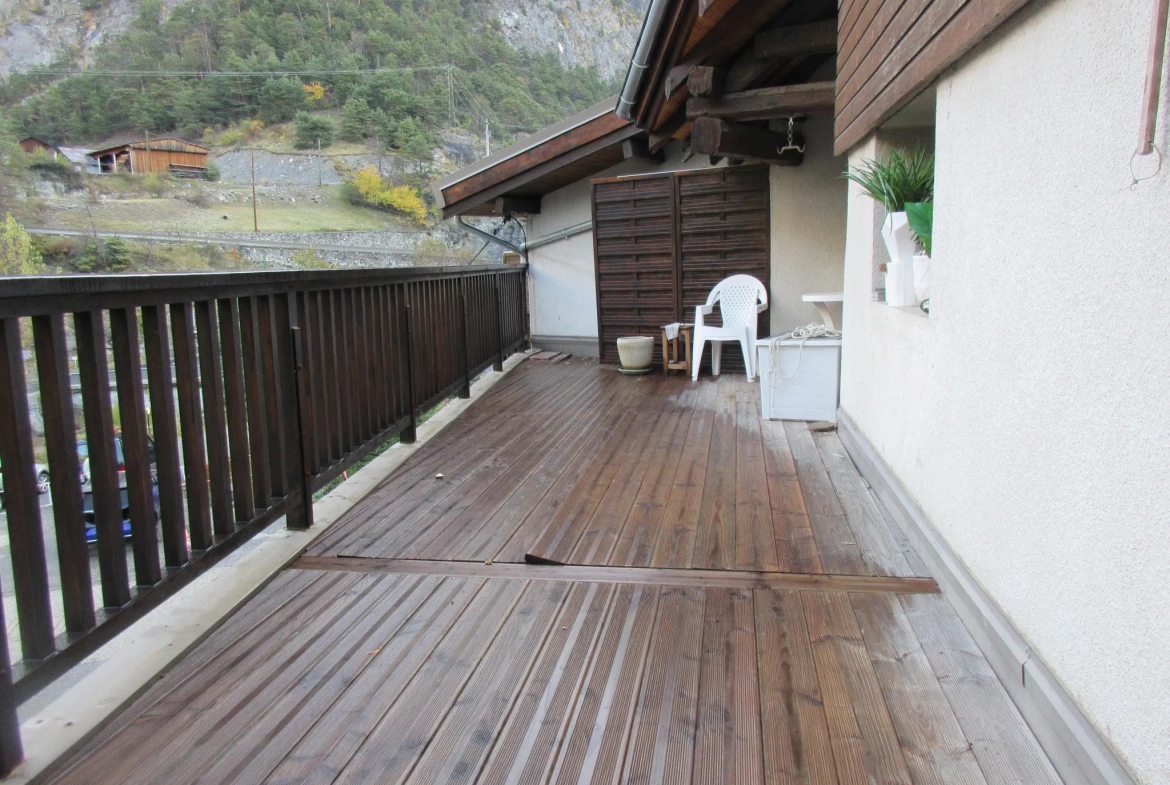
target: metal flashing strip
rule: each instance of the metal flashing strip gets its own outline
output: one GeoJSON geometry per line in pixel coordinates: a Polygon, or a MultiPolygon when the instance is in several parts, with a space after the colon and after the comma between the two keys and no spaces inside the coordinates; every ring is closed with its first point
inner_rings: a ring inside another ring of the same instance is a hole
{"type": "Polygon", "coordinates": [[[926,517],[880,455],[844,409],[838,409],[838,435],[855,465],[882,505],[911,542],[985,656],[1063,780],[1070,785],[1135,785],[1135,781],[1108,743],[1044,663],[926,517]]]}

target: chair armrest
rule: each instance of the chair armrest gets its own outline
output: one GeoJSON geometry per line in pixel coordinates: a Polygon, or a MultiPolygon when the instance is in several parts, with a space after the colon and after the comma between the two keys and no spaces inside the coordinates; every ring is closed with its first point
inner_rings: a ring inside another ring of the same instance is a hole
{"type": "Polygon", "coordinates": [[[756,309],[757,313],[761,313],[769,307],[766,303],[757,303],[756,309]]]}
{"type": "Polygon", "coordinates": [[[695,326],[701,326],[705,323],[703,317],[712,313],[714,309],[714,305],[701,305],[695,307],[695,326]]]}

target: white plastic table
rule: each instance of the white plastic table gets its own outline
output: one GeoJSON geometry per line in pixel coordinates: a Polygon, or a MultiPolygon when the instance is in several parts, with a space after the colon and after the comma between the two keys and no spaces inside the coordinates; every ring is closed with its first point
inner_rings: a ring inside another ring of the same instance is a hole
{"type": "Polygon", "coordinates": [[[821,316],[824,323],[827,328],[835,330],[836,328],[831,313],[826,305],[831,302],[836,303],[843,302],[843,292],[827,292],[825,293],[807,293],[802,296],[802,300],[813,304],[821,316]]]}

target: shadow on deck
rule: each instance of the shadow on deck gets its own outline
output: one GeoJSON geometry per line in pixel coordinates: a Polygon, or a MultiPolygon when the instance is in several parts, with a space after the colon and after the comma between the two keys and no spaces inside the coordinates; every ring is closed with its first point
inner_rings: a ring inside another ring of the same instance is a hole
{"type": "Polygon", "coordinates": [[[333,526],[295,566],[275,579],[89,744],[56,781],[64,783],[529,783],[562,782],[655,783],[1054,783],[1058,778],[984,658],[895,527],[885,518],[833,433],[812,433],[802,424],[760,421],[757,388],[738,376],[692,383],[680,377],[625,378],[588,360],[523,364],[333,526]],[[569,566],[532,566],[525,556],[569,566]]]}

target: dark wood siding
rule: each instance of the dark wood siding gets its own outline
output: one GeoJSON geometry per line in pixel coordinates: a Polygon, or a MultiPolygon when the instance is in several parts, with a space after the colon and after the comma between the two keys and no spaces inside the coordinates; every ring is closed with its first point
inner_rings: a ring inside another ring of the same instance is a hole
{"type": "MultiPolygon", "coordinates": [[[[599,181],[593,184],[594,241],[601,362],[609,364],[618,364],[616,338],[631,335],[657,335],[661,325],[677,320],[678,298],[675,253],[673,178],[669,175],[599,181]]],[[[656,347],[655,358],[660,360],[660,347],[656,347]]]]}
{"type": "MultiPolygon", "coordinates": [[[[629,335],[661,336],[661,326],[674,321],[693,322],[695,306],[704,303],[711,289],[723,278],[744,272],[770,284],[768,169],[763,166],[746,166],[601,180],[593,182],[594,236],[601,362],[618,364],[616,338],[629,335]]],[[[743,362],[737,349],[724,352],[725,368],[730,371],[743,371],[743,362]]],[[[760,316],[760,336],[768,335],[767,311],[760,316]]],[[[656,345],[655,360],[660,363],[661,345],[656,345]]],[[[712,321],[719,323],[718,308],[712,321]]]]}
{"type": "Polygon", "coordinates": [[[842,0],[839,17],[835,152],[843,155],[918,94],[947,68],[970,50],[1025,4],[1029,0],[842,0]]]}

